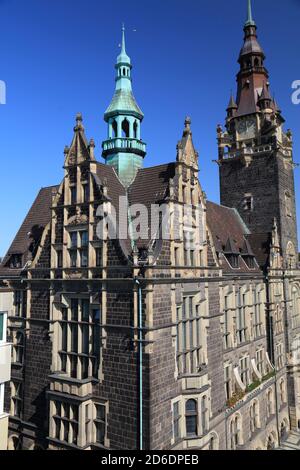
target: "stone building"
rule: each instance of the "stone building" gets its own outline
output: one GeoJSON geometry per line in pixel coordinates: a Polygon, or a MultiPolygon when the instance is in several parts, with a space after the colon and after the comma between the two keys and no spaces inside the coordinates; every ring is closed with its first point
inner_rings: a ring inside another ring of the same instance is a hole
{"type": "Polygon", "coordinates": [[[232,95],[227,111],[226,126],[217,128],[222,206],[208,201],[198,178],[198,154],[193,145],[190,119],[186,118],[182,137],[177,146],[176,160],[158,167],[142,168],[147,146],[141,139],[143,114],[132,93],[131,60],[126,52],[124,29],[121,52],[116,63],[116,91],[105,115],[109,134],[102,145],[105,164],[95,160],[95,142],[86,138],[81,115],[77,115],[72,144],[65,148],[64,177],[60,185],[41,189],[3,261],[0,270],[0,297],[10,294],[13,301],[8,313],[8,333],[13,346],[11,380],[5,394],[5,408],[10,415],[8,448],[13,449],[230,449],[272,449],[292,430],[298,430],[300,423],[300,273],[298,266],[292,134],[283,130],[284,118],[271,94],[264,53],[259,44],[249,1],[248,18],[244,26],[245,40],[239,58],[238,89],[236,101],[232,95]]]}

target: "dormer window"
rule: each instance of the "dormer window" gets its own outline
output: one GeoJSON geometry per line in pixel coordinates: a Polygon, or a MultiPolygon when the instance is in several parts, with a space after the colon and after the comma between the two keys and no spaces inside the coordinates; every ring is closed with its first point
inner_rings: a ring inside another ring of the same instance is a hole
{"type": "Polygon", "coordinates": [[[12,255],[9,261],[9,267],[12,269],[18,269],[22,268],[22,254],[16,254],[12,255]]]}
{"type": "Polygon", "coordinates": [[[228,261],[232,268],[238,268],[239,266],[239,255],[235,254],[227,254],[225,255],[228,261]]]}
{"type": "Polygon", "coordinates": [[[243,258],[246,264],[249,269],[254,269],[255,267],[255,258],[252,256],[247,256],[249,255],[243,257],[243,258]]]}
{"type": "Polygon", "coordinates": [[[251,194],[245,194],[243,203],[243,207],[245,212],[252,212],[254,208],[253,197],[251,194]]]}

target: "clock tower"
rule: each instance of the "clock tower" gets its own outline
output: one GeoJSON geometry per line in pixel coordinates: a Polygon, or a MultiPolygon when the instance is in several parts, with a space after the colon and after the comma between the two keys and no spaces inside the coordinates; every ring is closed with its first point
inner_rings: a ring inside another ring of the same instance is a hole
{"type": "Polygon", "coordinates": [[[252,16],[251,0],[248,0],[248,17],[244,27],[244,43],[238,59],[240,67],[237,77],[237,97],[231,96],[227,110],[225,130],[219,124],[217,131],[219,155],[218,160],[220,175],[220,182],[221,204],[230,207],[236,208],[253,234],[271,232],[275,219],[277,220],[281,243],[282,251],[285,261],[290,265],[295,263],[298,250],[295,202],[293,149],[291,131],[284,132],[283,125],[285,121],[277,104],[270,92],[269,74],[265,66],[265,54],[258,41],[256,24],[252,16]]]}

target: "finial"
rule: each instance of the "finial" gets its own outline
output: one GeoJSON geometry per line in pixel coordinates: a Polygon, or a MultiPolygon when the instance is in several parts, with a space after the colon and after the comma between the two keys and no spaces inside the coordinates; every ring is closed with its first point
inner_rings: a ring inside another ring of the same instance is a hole
{"type": "Polygon", "coordinates": [[[184,133],[191,133],[191,119],[188,115],[185,119],[185,124],[184,122],[185,126],[184,133]]]}
{"type": "Polygon", "coordinates": [[[248,0],[248,11],[247,20],[245,24],[245,26],[255,26],[255,21],[253,19],[252,11],[252,7],[251,0],[248,0]]]}
{"type": "Polygon", "coordinates": [[[125,33],[125,25],[126,24],[122,23],[122,47],[121,49],[122,53],[126,53],[126,48],[125,33]]]}
{"type": "Polygon", "coordinates": [[[82,122],[83,122],[82,114],[81,113],[77,113],[76,118],[76,125],[74,129],[75,131],[80,130],[84,129],[83,128],[82,122]]]}

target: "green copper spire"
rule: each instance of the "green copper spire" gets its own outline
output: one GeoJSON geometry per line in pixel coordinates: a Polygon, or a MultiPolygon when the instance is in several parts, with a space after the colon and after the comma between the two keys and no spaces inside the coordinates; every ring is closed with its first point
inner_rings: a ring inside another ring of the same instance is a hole
{"type": "Polygon", "coordinates": [[[116,68],[116,83],[115,92],[111,102],[105,113],[104,118],[108,125],[108,138],[102,143],[103,151],[102,155],[105,159],[107,164],[114,167],[121,181],[127,188],[134,179],[139,168],[143,167],[143,160],[146,154],[146,146],[141,137],[141,124],[144,116],[135,99],[132,90],[132,82],[131,73],[132,67],[130,58],[126,53],[125,28],[123,24],[122,31],[122,38],[121,51],[117,59],[116,68]]]}
{"type": "Polygon", "coordinates": [[[252,8],[251,0],[248,0],[248,13],[247,22],[246,20],[245,26],[254,26],[256,25],[254,19],[253,21],[252,8]]]}
{"type": "Polygon", "coordinates": [[[122,63],[123,64],[130,65],[131,63],[130,57],[127,55],[126,50],[125,30],[125,27],[123,23],[122,30],[122,36],[121,51],[120,55],[118,57],[117,62],[118,64],[122,63]]]}

